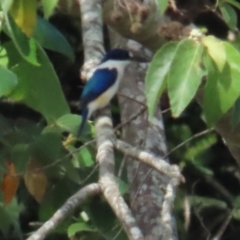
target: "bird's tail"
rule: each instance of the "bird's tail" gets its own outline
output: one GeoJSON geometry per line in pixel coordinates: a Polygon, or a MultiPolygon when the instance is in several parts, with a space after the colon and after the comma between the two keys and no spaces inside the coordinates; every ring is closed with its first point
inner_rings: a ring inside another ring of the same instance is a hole
{"type": "Polygon", "coordinates": [[[88,110],[87,109],[83,109],[82,112],[82,120],[78,131],[77,136],[78,137],[82,134],[84,127],[88,117],[88,110]]]}

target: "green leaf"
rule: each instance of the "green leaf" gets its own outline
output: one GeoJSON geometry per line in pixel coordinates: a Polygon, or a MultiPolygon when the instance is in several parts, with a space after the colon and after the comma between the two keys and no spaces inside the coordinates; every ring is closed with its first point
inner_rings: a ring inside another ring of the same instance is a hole
{"type": "Polygon", "coordinates": [[[205,208],[209,208],[213,207],[223,209],[227,209],[227,204],[223,201],[217,199],[205,197],[197,196],[190,196],[189,198],[191,205],[195,207],[195,208],[199,208],[200,210],[205,208]]]}
{"type": "Polygon", "coordinates": [[[48,19],[52,14],[54,10],[58,3],[58,0],[42,0],[43,9],[44,13],[44,18],[48,19]]]}
{"type": "Polygon", "coordinates": [[[240,67],[238,63],[240,62],[240,53],[230,44],[224,41],[225,51],[226,49],[227,62],[225,65],[223,70],[220,73],[212,60],[207,56],[204,57],[204,64],[208,71],[207,82],[204,91],[203,107],[204,113],[206,117],[207,123],[211,126],[215,124],[233,105],[239,96],[240,94],[239,83],[240,67]]]}
{"type": "Polygon", "coordinates": [[[81,180],[79,172],[78,173],[77,168],[74,167],[72,162],[68,160],[63,162],[62,161],[62,165],[65,170],[66,177],[67,175],[69,178],[70,179],[74,182],[79,183],[81,182],[81,180]]]}
{"type": "Polygon", "coordinates": [[[232,126],[234,130],[240,121],[240,96],[236,101],[234,105],[232,115],[231,124],[232,126]]]}
{"type": "Polygon", "coordinates": [[[185,39],[179,43],[170,68],[168,78],[168,91],[169,95],[172,114],[176,117],[180,115],[193,98],[201,82],[201,80],[204,74],[203,71],[200,67],[200,62],[203,50],[203,46],[200,44],[188,39],[185,39]]]}
{"type": "Polygon", "coordinates": [[[1,78],[0,85],[0,97],[1,97],[10,93],[12,90],[17,84],[17,76],[11,71],[4,67],[0,65],[0,74],[1,78]]]}
{"type": "Polygon", "coordinates": [[[33,35],[37,42],[44,48],[58,52],[66,56],[72,60],[73,62],[74,58],[74,53],[70,45],[63,35],[52,25],[46,20],[40,17],[37,18],[37,23],[35,31],[33,35]]]}
{"type": "Polygon", "coordinates": [[[235,10],[232,6],[228,4],[223,4],[225,5],[220,6],[220,10],[222,14],[223,18],[231,30],[232,30],[236,29],[237,25],[237,15],[235,10]]]}
{"type": "Polygon", "coordinates": [[[166,10],[168,6],[168,0],[158,0],[158,7],[160,11],[160,13],[164,13],[166,10]]]}
{"type": "Polygon", "coordinates": [[[1,0],[0,3],[0,5],[3,11],[6,13],[8,12],[13,2],[13,0],[1,0]]]}
{"type": "Polygon", "coordinates": [[[17,25],[9,14],[4,14],[6,25],[5,31],[7,35],[9,35],[21,56],[22,57],[27,61],[32,64],[38,66],[39,64],[37,60],[37,54],[36,56],[37,46],[35,40],[32,38],[28,38],[21,30],[17,25]]]}
{"type": "Polygon", "coordinates": [[[75,234],[82,231],[87,231],[94,232],[95,230],[88,224],[84,222],[79,222],[81,223],[75,223],[70,225],[68,229],[68,236],[69,238],[74,237],[75,234]]]}
{"type": "MultiPolygon", "coordinates": [[[[56,121],[57,126],[61,128],[63,130],[61,131],[66,131],[71,133],[76,134],[81,122],[81,116],[74,114],[67,114],[63,116],[56,121]]],[[[89,128],[89,124],[86,124],[85,129],[86,127],[86,132],[84,129],[83,135],[90,135],[91,133],[91,129],[89,128]]]]}
{"type": "Polygon", "coordinates": [[[22,173],[26,171],[27,165],[29,161],[30,157],[29,145],[27,144],[16,144],[11,150],[11,159],[13,160],[15,168],[17,173],[22,173]]]}
{"type": "Polygon", "coordinates": [[[115,181],[117,182],[119,189],[121,195],[125,194],[129,189],[129,185],[124,181],[121,179],[117,177],[115,177],[115,181]]]}
{"type": "Polygon", "coordinates": [[[224,1],[234,6],[240,10],[240,3],[235,0],[226,0],[224,1]]]}
{"type": "Polygon", "coordinates": [[[80,160],[80,164],[85,167],[89,167],[93,165],[94,163],[94,161],[91,153],[87,147],[86,147],[82,149],[78,152],[78,155],[80,160]]]}
{"type": "Polygon", "coordinates": [[[42,163],[47,164],[56,160],[59,159],[62,148],[61,136],[59,134],[51,133],[47,133],[40,135],[30,146],[30,151],[32,156],[36,158],[35,159],[42,163]]]}
{"type": "MultiPolygon", "coordinates": [[[[5,66],[3,67],[8,68],[8,65],[9,61],[8,56],[6,51],[2,46],[0,49],[0,65],[5,66]]],[[[0,30],[1,32],[1,28],[0,30]]]]}
{"type": "MultiPolygon", "coordinates": [[[[184,155],[184,159],[187,160],[195,159],[199,154],[204,153],[213,145],[217,142],[217,139],[215,134],[211,134],[211,135],[203,137],[204,138],[199,139],[195,142],[194,142],[189,146],[188,146],[186,151],[184,155]]],[[[201,162],[202,164],[204,163],[202,162],[201,162]]]]}
{"type": "Polygon", "coordinates": [[[153,117],[154,113],[156,107],[160,97],[166,87],[166,82],[167,78],[166,77],[168,73],[174,56],[176,51],[177,43],[175,42],[171,42],[166,44],[159,50],[157,52],[154,56],[152,61],[149,66],[146,77],[146,92],[147,104],[150,117],[151,118],[153,117]]]}
{"type": "Polygon", "coordinates": [[[0,220],[1,224],[0,225],[0,229],[7,238],[9,235],[9,231],[11,226],[13,226],[13,227],[16,232],[18,236],[18,239],[22,239],[21,232],[19,224],[19,215],[20,213],[23,209],[23,205],[19,204],[18,203],[15,197],[8,205],[4,206],[4,207],[0,205],[0,220]]]}
{"type": "Polygon", "coordinates": [[[202,39],[203,44],[206,48],[208,54],[215,63],[219,71],[222,71],[226,62],[226,56],[225,47],[223,41],[220,40],[212,36],[209,36],[202,39]]]}
{"type": "Polygon", "coordinates": [[[13,18],[15,22],[19,27],[28,37],[32,36],[32,34],[36,24],[36,17],[37,5],[37,1],[35,0],[16,0],[18,1],[13,1],[13,2],[10,9],[10,13],[13,18]]]}
{"type": "MultiPolygon", "coordinates": [[[[15,100],[24,102],[28,106],[41,113],[46,119],[49,123],[52,122],[70,111],[67,103],[63,94],[59,81],[51,63],[43,50],[38,46],[37,52],[39,60],[40,65],[39,67],[32,65],[27,62],[23,61],[18,64],[12,68],[13,72],[18,76],[19,82],[18,86],[12,93],[10,97],[15,100]]],[[[14,46],[10,44],[6,46],[7,51],[13,51],[14,46]]]]}

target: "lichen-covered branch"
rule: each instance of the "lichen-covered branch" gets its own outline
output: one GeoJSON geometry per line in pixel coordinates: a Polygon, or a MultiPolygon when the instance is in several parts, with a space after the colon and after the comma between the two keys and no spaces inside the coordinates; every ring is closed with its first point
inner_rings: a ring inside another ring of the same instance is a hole
{"type": "Polygon", "coordinates": [[[170,165],[169,163],[150,153],[142,150],[140,150],[120,140],[116,140],[114,143],[115,148],[120,151],[129,156],[135,159],[152,167],[161,173],[162,173],[170,177],[174,186],[178,185],[179,181],[182,182],[184,181],[184,177],[181,175],[179,167],[176,165],[170,165]],[[175,183],[174,181],[175,178],[175,183]]]}
{"type": "Polygon", "coordinates": [[[79,3],[81,12],[82,34],[83,38],[84,54],[84,64],[81,70],[81,78],[87,80],[88,80],[94,70],[96,66],[100,61],[105,51],[104,51],[102,23],[102,11],[101,0],[89,1],[91,0],[77,0],[79,3]]]}
{"type": "Polygon", "coordinates": [[[114,136],[111,119],[107,117],[106,108],[103,116],[99,117],[96,121],[97,143],[98,152],[97,153],[97,160],[99,164],[99,181],[103,194],[111,207],[122,224],[122,225],[130,240],[142,240],[144,239],[140,230],[137,226],[136,221],[133,216],[129,208],[123,198],[120,194],[118,186],[114,178],[114,163],[113,144],[111,140],[114,136]]]}
{"type": "Polygon", "coordinates": [[[81,189],[71,197],[64,203],[60,209],[58,209],[56,213],[45,223],[35,232],[26,240],[42,240],[54,229],[68,216],[68,214],[72,212],[76,207],[81,205],[88,198],[95,195],[99,194],[101,191],[100,185],[96,183],[95,183],[88,185],[81,189]]]}

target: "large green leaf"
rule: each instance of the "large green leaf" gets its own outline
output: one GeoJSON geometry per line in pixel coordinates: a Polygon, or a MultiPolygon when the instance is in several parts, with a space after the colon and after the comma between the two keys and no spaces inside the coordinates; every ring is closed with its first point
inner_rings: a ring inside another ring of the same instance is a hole
{"type": "Polygon", "coordinates": [[[204,57],[204,64],[208,71],[208,76],[206,85],[204,91],[203,109],[208,123],[210,126],[215,124],[217,120],[219,120],[233,105],[239,96],[240,94],[240,84],[239,82],[240,68],[239,64],[240,60],[240,54],[231,44],[224,42],[224,44],[227,56],[227,61],[221,73],[217,68],[213,61],[207,56],[204,57]]]}
{"type": "Polygon", "coordinates": [[[17,84],[17,76],[11,71],[4,67],[0,65],[0,74],[1,78],[0,85],[0,97],[5,95],[9,94],[12,90],[17,84]]]}
{"type": "Polygon", "coordinates": [[[169,95],[172,114],[176,117],[180,115],[193,98],[201,82],[201,79],[204,74],[200,66],[200,62],[203,50],[203,46],[200,44],[188,39],[185,39],[178,44],[177,49],[172,62],[168,76],[168,91],[169,95]]]}
{"type": "Polygon", "coordinates": [[[234,8],[230,5],[225,3],[221,7],[220,5],[220,10],[225,21],[229,27],[229,28],[233,30],[236,29],[237,25],[237,14],[234,8]]]}
{"type": "Polygon", "coordinates": [[[153,117],[154,113],[156,107],[160,97],[166,87],[166,82],[167,78],[166,77],[169,71],[172,61],[173,58],[175,54],[177,46],[177,42],[171,42],[166,44],[155,54],[153,59],[148,69],[146,77],[146,92],[147,104],[150,117],[153,117]]]}
{"type": "MultiPolygon", "coordinates": [[[[67,103],[65,99],[58,79],[52,65],[49,60],[44,51],[38,46],[37,52],[39,60],[40,66],[36,66],[32,65],[25,61],[21,62],[12,68],[13,72],[18,76],[19,81],[18,85],[13,92],[10,97],[15,100],[23,102],[30,107],[39,112],[45,117],[48,122],[52,122],[70,111],[67,103]]],[[[14,46],[11,43],[5,46],[7,51],[13,51],[14,46]]],[[[15,51],[15,55],[17,55],[17,51],[15,51]]],[[[12,53],[11,56],[15,56],[12,53]]]]}
{"type": "Polygon", "coordinates": [[[52,25],[46,20],[40,17],[37,18],[37,23],[35,31],[33,35],[35,39],[39,42],[42,47],[58,52],[68,57],[72,60],[74,59],[74,54],[72,49],[70,45],[63,35],[52,25]]]}
{"type": "Polygon", "coordinates": [[[13,19],[12,16],[6,13],[4,15],[6,26],[5,31],[15,44],[16,48],[22,57],[30,63],[34,65],[39,65],[38,62],[36,53],[37,49],[36,41],[32,38],[28,38],[21,30],[17,25],[13,19]]]}

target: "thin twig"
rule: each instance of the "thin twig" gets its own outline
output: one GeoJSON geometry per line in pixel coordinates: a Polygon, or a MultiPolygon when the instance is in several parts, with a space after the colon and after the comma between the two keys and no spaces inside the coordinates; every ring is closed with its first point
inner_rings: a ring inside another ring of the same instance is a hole
{"type": "Polygon", "coordinates": [[[164,159],[166,158],[172,153],[182,147],[189,142],[197,138],[212,132],[214,131],[214,128],[211,128],[196,134],[191,137],[178,145],[169,151],[164,157],[164,159]]]}
{"type": "Polygon", "coordinates": [[[222,236],[230,222],[233,216],[233,211],[235,210],[231,211],[228,215],[228,216],[225,220],[215,236],[211,239],[213,240],[220,240],[222,236]]]}

